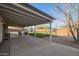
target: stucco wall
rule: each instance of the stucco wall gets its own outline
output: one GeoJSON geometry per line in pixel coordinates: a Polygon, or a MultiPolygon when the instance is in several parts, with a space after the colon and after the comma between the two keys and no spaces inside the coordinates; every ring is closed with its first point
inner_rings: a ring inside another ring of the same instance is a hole
{"type": "Polygon", "coordinates": [[[2,41],[2,31],[3,33],[2,29],[3,30],[1,21],[0,24],[0,44],[2,41]]]}

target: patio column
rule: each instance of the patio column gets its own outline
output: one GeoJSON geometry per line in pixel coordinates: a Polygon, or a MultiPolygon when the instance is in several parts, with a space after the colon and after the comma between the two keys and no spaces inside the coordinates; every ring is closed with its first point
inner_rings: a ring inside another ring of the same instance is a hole
{"type": "Polygon", "coordinates": [[[36,26],[35,24],[35,29],[34,34],[35,32],[35,38],[36,36],[36,26]]]}
{"type": "Polygon", "coordinates": [[[27,27],[28,36],[30,33],[30,27],[27,27]]]}
{"type": "Polygon", "coordinates": [[[6,22],[1,18],[3,17],[0,17],[0,41],[1,43],[3,39],[6,39],[4,38],[8,36],[7,32],[8,34],[8,26],[6,22]]]}
{"type": "Polygon", "coordinates": [[[52,21],[50,24],[50,42],[52,42],[52,21]]]}
{"type": "Polygon", "coordinates": [[[2,42],[3,36],[3,25],[1,21],[0,22],[0,44],[2,42]]]}
{"type": "Polygon", "coordinates": [[[4,23],[3,26],[3,39],[8,39],[9,38],[8,27],[7,23],[4,23]]]}

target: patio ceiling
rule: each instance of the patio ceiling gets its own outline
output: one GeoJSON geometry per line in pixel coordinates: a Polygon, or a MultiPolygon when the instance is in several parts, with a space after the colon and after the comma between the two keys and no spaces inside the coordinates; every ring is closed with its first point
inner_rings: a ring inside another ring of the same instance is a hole
{"type": "Polygon", "coordinates": [[[43,12],[37,9],[31,5],[26,3],[22,3],[18,4],[14,3],[16,4],[8,3],[1,3],[0,6],[0,15],[9,26],[16,26],[23,27],[35,25],[43,24],[51,22],[54,18],[43,12]]]}

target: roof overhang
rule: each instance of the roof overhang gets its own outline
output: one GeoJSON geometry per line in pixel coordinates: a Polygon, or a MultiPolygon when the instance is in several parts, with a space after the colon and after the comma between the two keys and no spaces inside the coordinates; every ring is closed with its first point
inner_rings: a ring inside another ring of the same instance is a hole
{"type": "Polygon", "coordinates": [[[10,3],[12,4],[8,3],[1,3],[0,6],[0,15],[9,26],[18,26],[23,27],[36,25],[48,23],[52,22],[52,21],[54,18],[43,12],[37,9],[31,5],[26,3],[19,3],[21,4],[13,3],[14,4],[10,3]]]}

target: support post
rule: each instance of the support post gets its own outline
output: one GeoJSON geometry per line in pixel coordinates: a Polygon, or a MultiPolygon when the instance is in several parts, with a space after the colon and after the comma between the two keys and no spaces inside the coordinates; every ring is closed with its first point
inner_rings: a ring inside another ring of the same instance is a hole
{"type": "Polygon", "coordinates": [[[50,42],[52,42],[52,21],[50,24],[50,42]]]}
{"type": "Polygon", "coordinates": [[[29,27],[27,27],[27,30],[29,36],[29,27]]]}
{"type": "Polygon", "coordinates": [[[36,26],[35,24],[35,29],[34,34],[35,32],[35,38],[36,36],[36,26]]]}
{"type": "Polygon", "coordinates": [[[8,31],[8,26],[5,22],[3,25],[3,39],[9,39],[10,37],[8,31]]]}
{"type": "Polygon", "coordinates": [[[0,44],[2,42],[3,36],[3,25],[0,20],[0,44]]]}

